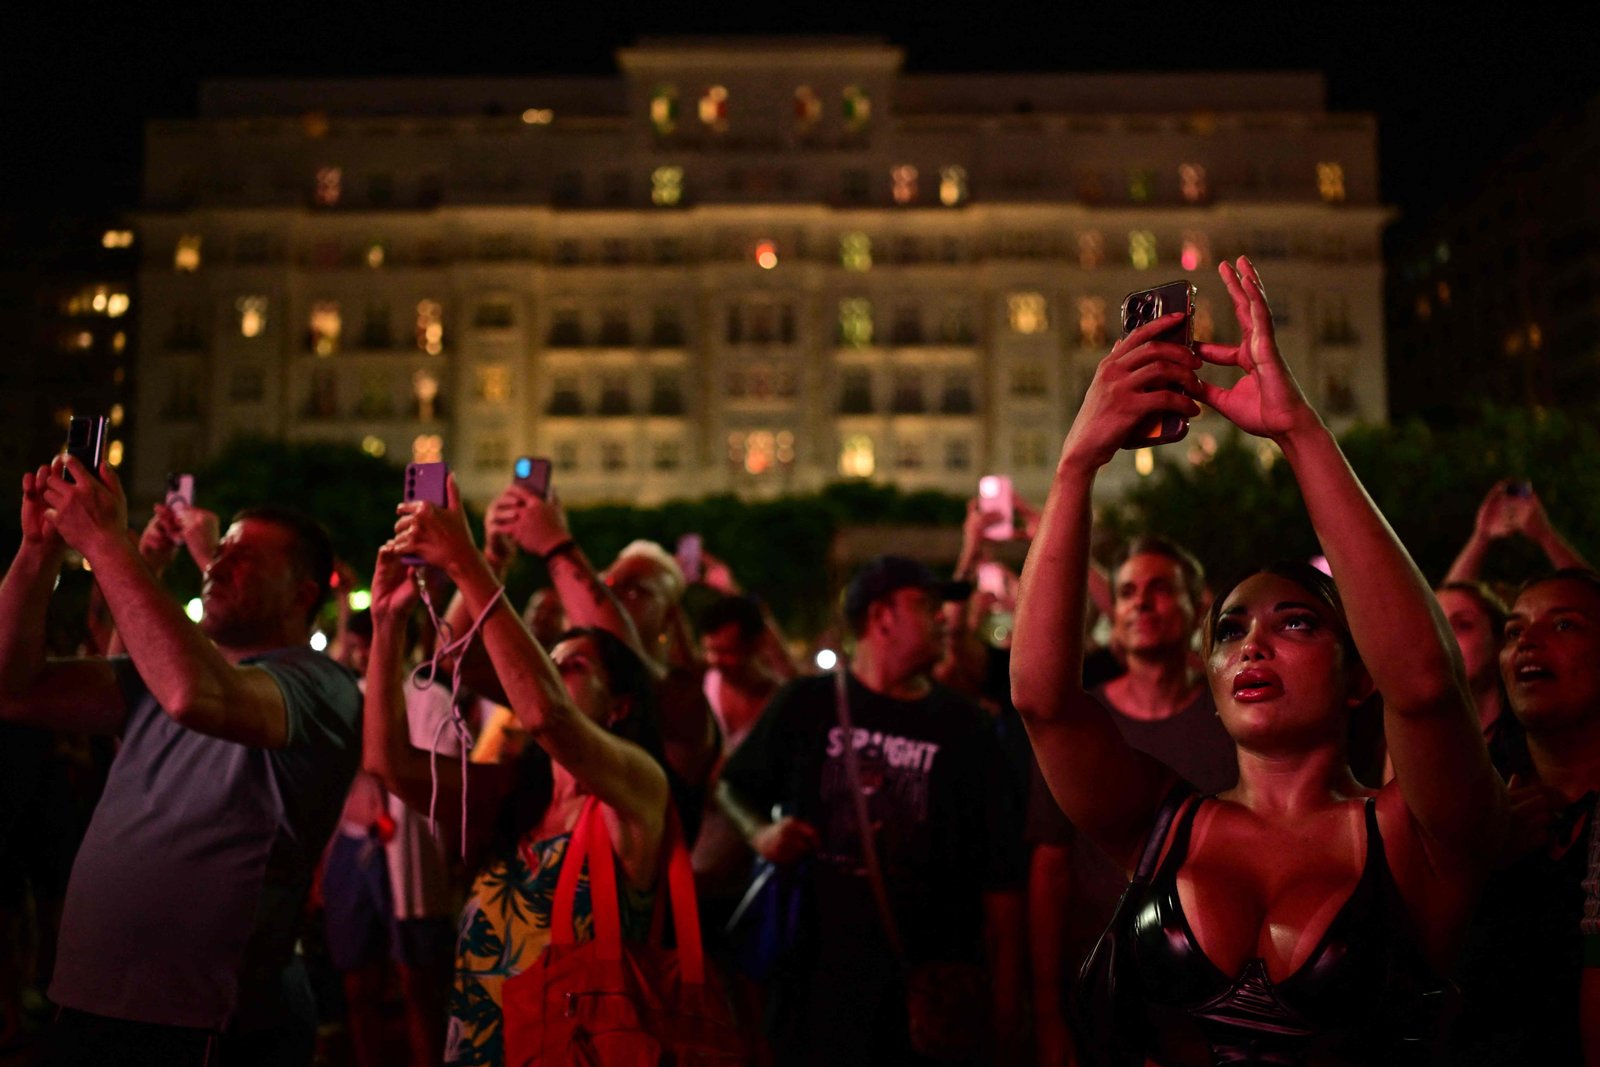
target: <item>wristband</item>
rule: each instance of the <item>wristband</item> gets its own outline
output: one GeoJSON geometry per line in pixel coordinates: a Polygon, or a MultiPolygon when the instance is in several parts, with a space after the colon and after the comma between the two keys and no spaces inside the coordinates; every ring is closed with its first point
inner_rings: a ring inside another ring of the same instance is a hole
{"type": "Polygon", "coordinates": [[[568,537],[546,552],[540,554],[541,561],[547,565],[556,557],[577,548],[575,539],[568,537]]]}

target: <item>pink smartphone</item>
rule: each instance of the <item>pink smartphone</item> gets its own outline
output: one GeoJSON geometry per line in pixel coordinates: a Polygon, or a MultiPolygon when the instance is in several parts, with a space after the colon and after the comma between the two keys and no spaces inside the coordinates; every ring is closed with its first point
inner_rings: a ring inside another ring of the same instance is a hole
{"type": "Polygon", "coordinates": [[[194,498],[194,478],[192,474],[183,474],[173,473],[168,475],[164,504],[175,513],[180,513],[188,507],[193,506],[194,498]]]}
{"type": "Polygon", "coordinates": [[[1005,475],[989,475],[981,478],[979,484],[980,509],[987,514],[992,513],[1001,516],[984,529],[983,537],[994,540],[1008,540],[1013,537],[1015,528],[1013,489],[1011,478],[1005,475]]]}
{"type": "Polygon", "coordinates": [[[548,458],[523,456],[518,458],[514,465],[514,482],[542,499],[546,498],[549,487],[551,472],[551,462],[548,458]]]}
{"type": "Polygon", "coordinates": [[[677,543],[675,555],[686,581],[692,584],[701,581],[703,568],[703,539],[699,533],[690,533],[681,536],[677,543]]]}
{"type": "MultiPolygon", "coordinates": [[[[448,507],[448,494],[447,483],[449,472],[448,464],[441,462],[427,463],[412,463],[407,466],[404,501],[423,501],[442,507],[448,507]]],[[[418,556],[407,555],[402,557],[402,561],[411,566],[422,566],[427,562],[418,556]]]]}
{"type": "Polygon", "coordinates": [[[1006,591],[1006,577],[1004,568],[1000,563],[992,561],[979,562],[977,569],[977,589],[981,592],[990,593],[998,599],[1004,598],[1006,591]]]}
{"type": "MultiPolygon", "coordinates": [[[[1193,349],[1192,325],[1196,288],[1187,280],[1180,280],[1127,295],[1121,306],[1121,319],[1124,337],[1141,326],[1165,315],[1180,311],[1186,313],[1183,321],[1153,338],[1193,349]]],[[[1143,418],[1121,447],[1125,449],[1135,449],[1179,441],[1186,436],[1189,427],[1188,418],[1171,411],[1155,413],[1143,418]]]]}

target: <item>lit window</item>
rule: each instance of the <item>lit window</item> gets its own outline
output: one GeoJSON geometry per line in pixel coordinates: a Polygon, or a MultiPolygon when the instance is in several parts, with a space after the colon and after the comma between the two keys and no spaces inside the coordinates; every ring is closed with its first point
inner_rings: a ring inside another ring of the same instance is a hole
{"type": "Polygon", "coordinates": [[[241,296],[236,301],[236,308],[239,318],[239,330],[242,337],[249,338],[258,337],[265,331],[269,299],[265,296],[241,296]]]}
{"type": "Polygon", "coordinates": [[[62,347],[67,350],[86,350],[92,347],[94,338],[90,331],[84,330],[82,331],[70,331],[63,336],[62,347]]]}
{"type": "Polygon", "coordinates": [[[122,440],[112,440],[109,444],[107,449],[106,458],[108,464],[113,467],[119,467],[123,461],[124,455],[124,446],[122,440]]]}
{"type": "Polygon", "coordinates": [[[1191,231],[1184,234],[1181,261],[1184,270],[1189,271],[1197,270],[1208,257],[1207,241],[1204,234],[1196,231],[1191,231]]]}
{"type": "Polygon", "coordinates": [[[125,416],[125,411],[123,405],[119,403],[112,406],[109,413],[109,418],[110,424],[114,427],[119,426],[123,423],[125,416]]]}
{"type": "Polygon", "coordinates": [[[775,437],[775,454],[779,464],[786,465],[792,463],[795,455],[794,447],[795,441],[793,433],[786,431],[779,431],[775,437]]]}
{"type": "Polygon", "coordinates": [[[774,434],[768,431],[756,431],[746,435],[743,466],[745,470],[752,475],[759,475],[770,469],[773,465],[776,458],[776,443],[774,434]]]}
{"type": "Polygon", "coordinates": [[[193,272],[199,269],[201,262],[201,247],[202,239],[200,235],[185,235],[179,237],[174,254],[174,269],[181,272],[193,272]]]}
{"type": "Polygon", "coordinates": [[[1132,266],[1140,271],[1154,268],[1157,264],[1157,247],[1155,235],[1151,231],[1139,230],[1129,232],[1129,256],[1132,266]]]}
{"type": "Polygon", "coordinates": [[[1047,327],[1046,300],[1042,294],[1034,292],[1012,293],[1008,298],[1008,309],[1010,326],[1014,332],[1022,334],[1033,334],[1043,332],[1047,327]]]}
{"type": "Polygon", "coordinates": [[[821,99],[810,86],[802,85],[795,90],[795,124],[803,131],[808,130],[820,120],[823,108],[821,99]]]}
{"type": "Polygon", "coordinates": [[[1324,202],[1334,203],[1345,201],[1346,194],[1343,169],[1341,164],[1334,162],[1320,162],[1315,165],[1319,195],[1324,202]]]}
{"type": "Polygon", "coordinates": [[[128,294],[124,292],[110,292],[106,299],[105,312],[108,317],[114,318],[119,317],[126,313],[130,306],[130,299],[128,294]]]}
{"type": "Polygon", "coordinates": [[[670,134],[675,130],[679,112],[676,88],[668,84],[657,87],[651,97],[649,108],[650,120],[657,134],[664,136],[670,134]]]}
{"type": "Polygon", "coordinates": [[[313,351],[320,356],[330,356],[338,350],[342,324],[340,308],[338,302],[325,301],[313,303],[310,319],[310,327],[313,351]]]}
{"type": "Polygon", "coordinates": [[[412,384],[418,420],[424,422],[433,421],[436,416],[436,406],[439,394],[439,382],[436,376],[426,369],[419,368],[412,376],[412,384]]]}
{"type": "Polygon", "coordinates": [[[698,114],[702,123],[720,132],[728,127],[728,91],[724,86],[715,85],[710,87],[698,103],[698,114]]]}
{"type": "Polygon", "coordinates": [[[906,204],[914,202],[918,194],[918,170],[914,165],[902,164],[891,169],[892,195],[895,203],[906,204]]]}
{"type": "Polygon", "coordinates": [[[440,435],[434,434],[423,434],[416,437],[412,443],[412,463],[425,463],[438,462],[442,461],[442,439],[440,435]]]}
{"type": "Polygon", "coordinates": [[[968,182],[967,173],[961,165],[947,165],[940,169],[939,199],[942,204],[949,207],[959,206],[968,199],[968,182]]]}
{"type": "Polygon", "coordinates": [[[481,437],[475,442],[474,453],[474,467],[480,470],[491,470],[502,469],[509,465],[509,442],[505,434],[489,434],[481,437]]]}
{"type": "Polygon", "coordinates": [[[115,354],[120,354],[125,350],[127,339],[127,335],[122,331],[118,331],[113,335],[111,344],[112,350],[115,354]]]}
{"type": "Polygon", "coordinates": [[[511,394],[511,368],[503,363],[482,364],[475,368],[476,382],[476,397],[487,404],[503,405],[509,402],[511,394]]]}
{"type": "Polygon", "coordinates": [[[133,240],[133,232],[129,230],[108,230],[103,234],[102,243],[103,247],[109,249],[131,247],[133,240]]]}
{"type": "Polygon", "coordinates": [[[840,301],[839,310],[839,329],[841,340],[844,344],[854,347],[865,347],[871,344],[873,335],[872,309],[870,300],[863,298],[848,298],[840,301]]]}
{"type": "Polygon", "coordinates": [[[1179,169],[1181,195],[1184,200],[1192,203],[1205,201],[1207,195],[1206,174],[1203,166],[1196,164],[1182,164],[1179,169]]]}
{"type": "Polygon", "coordinates": [[[369,455],[379,458],[385,455],[387,448],[386,444],[382,438],[368,434],[361,442],[361,449],[369,455]]]}
{"type": "Polygon", "coordinates": [[[845,438],[842,444],[839,463],[840,474],[846,477],[870,477],[875,471],[875,452],[872,438],[864,434],[855,434],[845,438]]]}
{"type": "MultiPolygon", "coordinates": [[[[1504,348],[1507,356],[1517,356],[1523,349],[1523,335],[1521,329],[1507,333],[1504,343],[1504,348]]],[[[1419,298],[1419,312],[1426,303],[1426,298],[1419,298]]]]}
{"type": "Polygon", "coordinates": [[[1085,296],[1078,301],[1080,346],[1087,348],[1102,347],[1106,341],[1106,302],[1103,297],[1085,296]]]}
{"type": "Polygon", "coordinates": [[[555,467],[558,472],[571,472],[578,469],[578,446],[576,442],[568,440],[556,442],[554,450],[555,467]]]}
{"type": "Polygon", "coordinates": [[[652,203],[663,206],[670,206],[678,204],[682,198],[683,176],[683,168],[676,166],[661,166],[652,171],[652,203]]]}
{"type": "Polygon", "coordinates": [[[431,300],[421,300],[417,306],[416,337],[417,348],[431,355],[438,355],[442,350],[443,329],[442,324],[442,307],[439,302],[431,300]]]}
{"type": "Polygon", "coordinates": [[[1011,368],[1010,381],[1010,391],[1012,396],[1020,398],[1042,398],[1048,395],[1048,373],[1046,365],[1042,361],[1030,359],[1015,363],[1011,368]]]}
{"type": "Polygon", "coordinates": [[[1530,348],[1537,350],[1542,346],[1542,332],[1540,328],[1537,324],[1530,324],[1527,328],[1527,334],[1530,348]]]}
{"type": "Polygon", "coordinates": [[[522,114],[522,120],[525,124],[534,125],[545,125],[553,122],[553,109],[528,108],[522,114]]]}
{"type": "Polygon", "coordinates": [[[1154,471],[1154,456],[1153,449],[1148,447],[1135,450],[1135,467],[1140,476],[1148,476],[1154,471]]]}
{"type": "Polygon", "coordinates": [[[342,169],[338,167],[322,167],[317,170],[315,178],[314,201],[319,206],[336,206],[340,199],[342,187],[342,169]]]}
{"type": "Polygon", "coordinates": [[[1096,231],[1089,231],[1078,234],[1078,248],[1080,268],[1091,269],[1100,266],[1104,260],[1104,244],[1102,235],[1096,231]]]}
{"type": "Polygon", "coordinates": [[[765,239],[758,242],[755,249],[755,261],[761,268],[771,270],[777,265],[778,259],[775,242],[769,239],[765,239]]]}
{"type": "Polygon", "coordinates": [[[872,265],[871,240],[866,233],[855,232],[841,235],[840,242],[841,265],[847,270],[856,271],[868,271],[872,265]]]}
{"type": "Polygon", "coordinates": [[[860,130],[869,122],[871,114],[870,98],[859,86],[849,86],[843,89],[843,117],[847,128],[853,131],[860,130]]]}
{"type": "Polygon", "coordinates": [[[605,471],[619,471],[625,469],[627,465],[626,447],[620,442],[608,441],[601,444],[601,468],[605,471]]]}
{"type": "Polygon", "coordinates": [[[377,269],[382,267],[385,261],[386,253],[384,244],[379,241],[374,241],[368,247],[365,254],[365,262],[370,269],[377,269]]]}
{"type": "Polygon", "coordinates": [[[1154,196],[1156,179],[1155,173],[1147,168],[1132,168],[1128,174],[1128,182],[1129,198],[1134,201],[1141,202],[1148,201],[1154,196]]]}

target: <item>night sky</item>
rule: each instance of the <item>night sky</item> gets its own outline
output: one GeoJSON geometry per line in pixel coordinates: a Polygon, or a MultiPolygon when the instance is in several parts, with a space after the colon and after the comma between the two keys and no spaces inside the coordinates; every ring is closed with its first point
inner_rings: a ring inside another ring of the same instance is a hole
{"type": "Polygon", "coordinates": [[[434,4],[422,11],[395,5],[319,5],[225,0],[193,8],[130,2],[114,8],[55,3],[13,4],[7,14],[8,59],[0,79],[0,114],[6,117],[0,176],[5,185],[0,217],[15,234],[60,213],[91,215],[137,205],[142,123],[146,118],[192,116],[201,79],[230,76],[514,75],[613,73],[612,50],[646,34],[871,34],[906,48],[908,70],[929,72],[1211,69],[1320,69],[1327,75],[1332,108],[1373,111],[1380,117],[1383,194],[1409,220],[1424,218],[1439,199],[1465,190],[1479,171],[1554,113],[1600,91],[1600,49],[1594,44],[1594,9],[1577,6],[1485,9],[1395,4],[1353,14],[1349,4],[1281,4],[1258,14],[1191,3],[900,4],[773,0],[758,3],[566,3],[434,4]]]}

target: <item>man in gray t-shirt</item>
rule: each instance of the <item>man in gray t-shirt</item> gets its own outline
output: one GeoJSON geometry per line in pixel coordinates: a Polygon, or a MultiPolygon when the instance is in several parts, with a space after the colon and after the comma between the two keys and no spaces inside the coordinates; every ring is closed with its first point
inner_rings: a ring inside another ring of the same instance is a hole
{"type": "Polygon", "coordinates": [[[91,474],[74,458],[58,457],[50,467],[24,477],[23,544],[0,586],[0,718],[42,726],[119,735],[122,743],[69,880],[51,997],[63,1008],[43,1043],[41,1064],[158,1063],[305,1064],[315,1035],[308,986],[293,957],[295,930],[313,874],[359,760],[361,698],[351,675],[307,646],[311,620],[327,594],[333,553],[325,530],[288,509],[260,508],[241,511],[219,543],[181,537],[194,526],[162,508],[151,528],[187,542],[205,574],[201,625],[190,622],[126,535],[126,501],[109,466],[91,474]],[[50,592],[69,545],[90,563],[128,656],[56,660],[43,655],[44,618],[50,592]]]}

